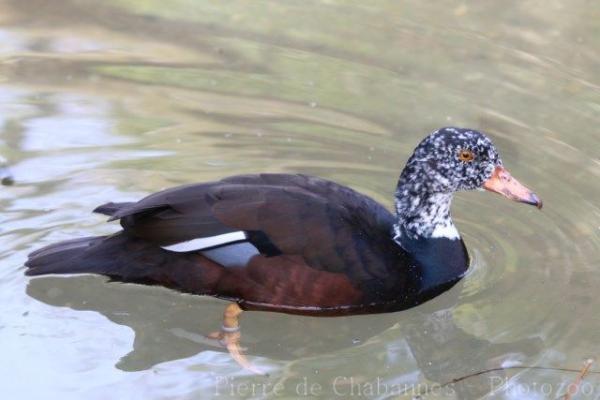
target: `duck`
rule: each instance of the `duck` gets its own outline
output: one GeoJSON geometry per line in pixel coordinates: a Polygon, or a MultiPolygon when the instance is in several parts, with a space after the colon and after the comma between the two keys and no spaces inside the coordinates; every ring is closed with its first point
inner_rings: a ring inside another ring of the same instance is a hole
{"type": "Polygon", "coordinates": [[[26,263],[26,275],[33,276],[52,274],[97,274],[107,276],[113,281],[162,286],[185,293],[212,296],[230,301],[223,315],[223,330],[232,332],[239,328],[238,318],[242,311],[267,311],[306,315],[331,316],[401,311],[422,304],[448,290],[464,277],[469,267],[468,251],[451,217],[451,204],[455,192],[482,189],[497,193],[509,199],[541,208],[543,203],[538,196],[510,175],[490,138],[478,130],[445,126],[429,134],[414,149],[399,177],[394,195],[393,212],[373,199],[350,188],[322,178],[298,174],[269,173],[233,176],[216,181],[179,186],[154,193],[136,202],[108,202],[93,211],[108,216],[110,221],[119,221],[122,229],[111,235],[79,238],[49,245],[30,254],[26,263]]]}

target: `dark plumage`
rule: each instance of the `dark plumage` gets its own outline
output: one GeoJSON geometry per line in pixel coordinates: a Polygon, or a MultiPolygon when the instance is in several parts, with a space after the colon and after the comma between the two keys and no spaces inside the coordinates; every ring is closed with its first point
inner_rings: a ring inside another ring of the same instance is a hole
{"type": "Polygon", "coordinates": [[[396,194],[396,216],[369,197],[348,188],[320,178],[301,175],[271,174],[236,176],[214,182],[182,186],[155,193],[135,203],[108,203],[94,210],[120,222],[124,230],[109,236],[78,239],[49,246],[31,254],[26,264],[28,275],[75,273],[103,274],[119,281],[161,285],[185,292],[234,300],[244,309],[258,309],[294,313],[325,315],[394,311],[415,306],[446,290],[460,280],[468,268],[468,254],[450,218],[449,209],[453,192],[484,187],[520,201],[537,204],[542,202],[506,172],[491,141],[480,132],[456,128],[443,128],[427,137],[416,149],[400,177],[396,194]]]}

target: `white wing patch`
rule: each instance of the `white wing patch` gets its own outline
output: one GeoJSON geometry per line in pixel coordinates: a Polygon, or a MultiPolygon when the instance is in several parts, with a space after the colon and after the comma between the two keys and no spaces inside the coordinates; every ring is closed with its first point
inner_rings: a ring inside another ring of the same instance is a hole
{"type": "Polygon", "coordinates": [[[431,235],[432,238],[445,238],[453,240],[459,239],[460,235],[454,224],[450,223],[451,224],[436,225],[431,235]]]}
{"type": "Polygon", "coordinates": [[[194,239],[167,246],[162,246],[163,249],[174,252],[187,252],[198,251],[228,244],[246,240],[247,237],[244,231],[237,231],[218,235],[194,239]]]}
{"type": "Polygon", "coordinates": [[[248,242],[236,242],[238,243],[229,244],[222,246],[201,251],[201,254],[211,260],[227,268],[242,268],[248,265],[250,259],[256,255],[260,254],[255,246],[248,242]]]}
{"type": "Polygon", "coordinates": [[[227,268],[240,268],[245,267],[253,256],[260,254],[257,248],[247,241],[247,236],[245,232],[241,231],[234,232],[208,237],[199,238],[186,241],[167,246],[163,246],[162,248],[169,251],[181,253],[197,251],[207,258],[227,268]]]}

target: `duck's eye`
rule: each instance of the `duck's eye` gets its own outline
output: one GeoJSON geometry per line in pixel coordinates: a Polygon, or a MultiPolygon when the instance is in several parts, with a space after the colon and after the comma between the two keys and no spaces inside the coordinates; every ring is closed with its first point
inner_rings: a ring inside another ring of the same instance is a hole
{"type": "Polygon", "coordinates": [[[470,150],[466,149],[461,149],[458,154],[458,159],[463,162],[469,162],[473,161],[475,157],[474,153],[470,150]]]}

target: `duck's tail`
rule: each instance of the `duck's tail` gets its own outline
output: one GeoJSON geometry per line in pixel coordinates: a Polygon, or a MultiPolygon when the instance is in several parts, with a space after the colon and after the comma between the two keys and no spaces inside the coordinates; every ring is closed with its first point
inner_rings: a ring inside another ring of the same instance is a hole
{"type": "Polygon", "coordinates": [[[127,202],[116,203],[114,202],[110,202],[99,206],[95,209],[92,211],[95,213],[103,214],[108,216],[113,217],[115,213],[116,213],[123,208],[125,208],[135,203],[127,202]]]}
{"type": "MultiPolygon", "coordinates": [[[[117,276],[123,272],[123,262],[130,261],[126,260],[127,256],[126,248],[135,244],[136,240],[128,238],[121,232],[113,235],[105,236],[86,237],[62,242],[50,245],[29,254],[28,259],[25,264],[27,268],[26,275],[33,276],[51,274],[70,274],[87,273],[117,276]]],[[[93,212],[111,216],[121,208],[132,203],[115,203],[111,202],[98,207],[93,212]]]]}
{"type": "Polygon", "coordinates": [[[30,254],[25,264],[27,268],[26,275],[33,276],[52,274],[79,274],[84,273],[106,275],[117,281],[157,284],[168,282],[161,282],[159,278],[163,276],[164,266],[168,264],[169,255],[159,247],[151,245],[141,240],[129,237],[123,231],[109,236],[86,237],[62,242],[45,247],[30,254]]]}
{"type": "Polygon", "coordinates": [[[87,253],[104,241],[108,237],[102,236],[96,237],[86,237],[62,242],[50,245],[29,254],[28,259],[24,265],[28,268],[25,275],[36,276],[34,275],[57,274],[86,273],[102,273],[106,271],[106,266],[98,261],[91,263],[84,259],[87,253]]]}
{"type": "Polygon", "coordinates": [[[26,275],[33,276],[52,274],[97,274],[107,276],[114,281],[163,286],[190,293],[202,294],[211,293],[214,282],[205,280],[207,275],[218,281],[224,268],[200,255],[192,253],[186,254],[169,252],[154,244],[128,235],[122,231],[112,235],[82,238],[53,244],[31,253],[25,264],[27,268],[26,275]]]}
{"type": "MultiPolygon", "coordinates": [[[[25,275],[32,276],[55,274],[95,274],[107,276],[114,281],[159,285],[190,293],[205,294],[213,292],[213,287],[225,271],[220,265],[197,253],[175,253],[163,249],[157,244],[129,235],[124,230],[111,235],[88,237],[65,241],[47,246],[30,254],[25,264],[27,269],[25,275]],[[207,280],[207,276],[212,278],[207,280]]],[[[97,208],[95,212],[111,216],[122,208],[127,206],[131,203],[109,203],[97,208]]]]}

